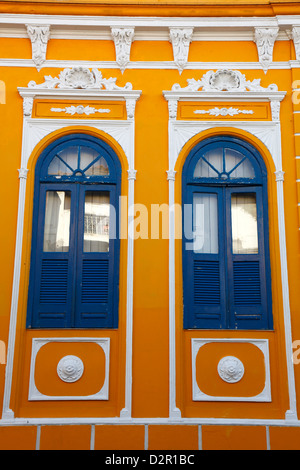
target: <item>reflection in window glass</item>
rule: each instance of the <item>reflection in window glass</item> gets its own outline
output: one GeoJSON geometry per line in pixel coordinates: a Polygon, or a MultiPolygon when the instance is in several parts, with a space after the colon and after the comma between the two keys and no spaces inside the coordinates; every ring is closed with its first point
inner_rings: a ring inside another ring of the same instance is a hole
{"type": "Polygon", "coordinates": [[[257,219],[256,194],[252,193],[240,194],[232,194],[231,203],[232,231],[232,246],[233,254],[258,254],[258,242],[257,219]]]}
{"type": "Polygon", "coordinates": [[[226,170],[229,174],[231,178],[254,178],[255,176],[254,169],[248,158],[245,158],[244,155],[237,151],[232,149],[225,149],[226,170]]]}
{"type": "Polygon", "coordinates": [[[223,153],[222,148],[217,148],[207,152],[203,155],[204,159],[201,157],[197,163],[194,172],[194,177],[199,177],[203,178],[206,177],[210,177],[217,178],[219,174],[223,171],[223,153]]]}
{"type": "Polygon", "coordinates": [[[91,191],[87,191],[85,195],[84,222],[84,246],[83,248],[84,252],[109,252],[109,231],[110,209],[110,201],[109,192],[91,191]]]}
{"type": "Polygon", "coordinates": [[[194,252],[199,253],[207,253],[214,254],[218,253],[218,219],[217,196],[216,194],[206,194],[194,193],[193,200],[193,208],[194,252]]]}
{"type": "Polygon", "coordinates": [[[57,154],[52,160],[48,168],[48,175],[56,175],[60,176],[67,175],[72,175],[74,170],[77,168],[78,158],[78,146],[70,146],[57,154]]]}
{"type": "Polygon", "coordinates": [[[70,191],[46,191],[46,208],[45,212],[44,235],[43,252],[67,252],[69,249],[70,223],[70,215],[71,195],[70,191]]]}
{"type": "Polygon", "coordinates": [[[85,170],[85,175],[90,176],[102,176],[109,175],[109,170],[108,165],[104,157],[101,157],[93,163],[90,167],[85,170]]]}

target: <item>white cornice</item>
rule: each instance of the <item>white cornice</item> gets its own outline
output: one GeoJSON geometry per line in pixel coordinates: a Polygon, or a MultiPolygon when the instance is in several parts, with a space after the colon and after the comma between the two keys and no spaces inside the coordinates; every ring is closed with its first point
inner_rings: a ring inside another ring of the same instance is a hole
{"type": "Polygon", "coordinates": [[[193,41],[214,40],[230,41],[237,40],[252,40],[254,27],[266,28],[279,27],[279,35],[277,40],[289,40],[285,30],[290,30],[294,26],[300,26],[300,16],[254,17],[192,17],[188,18],[178,17],[113,17],[91,16],[45,15],[31,15],[5,14],[0,16],[0,37],[27,37],[25,24],[32,25],[48,24],[51,28],[51,39],[82,39],[111,40],[111,28],[135,28],[135,40],[169,40],[169,28],[194,28],[193,41]]]}
{"type": "MultiPolygon", "coordinates": [[[[185,67],[186,70],[197,70],[220,69],[255,70],[262,70],[262,66],[260,62],[188,62],[185,67]]],[[[91,61],[57,60],[46,60],[41,68],[63,68],[77,66],[92,68],[111,69],[117,69],[119,66],[116,61],[91,61]]],[[[126,68],[129,69],[148,69],[171,70],[177,69],[176,63],[173,61],[131,61],[126,68]]],[[[30,59],[22,59],[0,58],[0,67],[35,67],[34,62],[30,59]]],[[[268,69],[279,70],[295,68],[300,68],[300,61],[295,60],[291,61],[272,62],[268,69]]]]}

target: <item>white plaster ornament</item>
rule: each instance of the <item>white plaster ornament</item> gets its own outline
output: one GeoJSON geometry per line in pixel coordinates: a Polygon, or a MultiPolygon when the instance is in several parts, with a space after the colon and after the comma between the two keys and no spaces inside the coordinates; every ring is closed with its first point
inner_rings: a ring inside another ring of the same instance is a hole
{"type": "Polygon", "coordinates": [[[130,61],[130,55],[131,45],[133,41],[134,35],[134,28],[111,28],[111,33],[114,41],[116,53],[116,61],[122,73],[123,73],[125,69],[130,61]]]}
{"type": "Polygon", "coordinates": [[[257,92],[278,91],[278,88],[276,84],[272,84],[267,87],[263,87],[260,85],[261,79],[255,79],[251,81],[246,79],[245,75],[239,71],[224,69],[222,69],[215,72],[211,70],[204,74],[201,79],[197,80],[193,79],[187,79],[188,86],[182,87],[177,83],[172,86],[172,91],[187,91],[196,92],[201,89],[205,92],[220,92],[224,91],[229,92],[241,92],[252,91],[257,92]]]}
{"type": "Polygon", "coordinates": [[[84,370],[84,366],[82,360],[76,356],[72,355],[69,355],[62,358],[59,362],[57,366],[57,373],[60,379],[65,382],[70,383],[76,382],[80,379],[82,375],[84,370]]]}
{"type": "Polygon", "coordinates": [[[50,25],[26,25],[27,29],[27,33],[31,41],[32,47],[32,59],[36,66],[39,71],[46,59],[46,54],[48,41],[50,36],[50,25]]]}
{"type": "Polygon", "coordinates": [[[255,37],[254,39],[256,43],[260,62],[265,72],[265,74],[273,60],[273,50],[276,39],[279,31],[279,27],[273,27],[265,28],[255,27],[255,37]]]}
{"type": "Polygon", "coordinates": [[[233,356],[227,356],[222,358],[219,362],[217,367],[219,375],[224,382],[230,383],[234,383],[239,382],[242,378],[244,374],[244,367],[242,362],[237,358],[233,356]]]}
{"type": "Polygon", "coordinates": [[[178,69],[180,74],[181,74],[186,65],[188,61],[189,47],[192,40],[193,28],[178,28],[170,28],[170,40],[172,44],[173,50],[174,61],[178,69]]]}
{"type": "Polygon", "coordinates": [[[123,87],[116,86],[116,78],[112,78],[107,79],[102,77],[102,72],[94,67],[91,71],[85,67],[74,67],[72,68],[67,68],[60,72],[59,77],[45,76],[44,78],[45,82],[38,84],[34,81],[30,81],[28,84],[28,88],[33,89],[66,89],[64,90],[73,89],[96,89],[100,90],[104,89],[108,91],[117,90],[132,90],[132,84],[128,83],[123,87]]]}

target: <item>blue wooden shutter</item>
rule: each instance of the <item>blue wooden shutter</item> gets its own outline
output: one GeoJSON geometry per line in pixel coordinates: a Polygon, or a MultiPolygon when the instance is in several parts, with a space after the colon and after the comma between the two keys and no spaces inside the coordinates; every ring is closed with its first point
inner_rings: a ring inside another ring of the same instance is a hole
{"type": "Polygon", "coordinates": [[[72,283],[74,267],[74,214],[75,192],[71,185],[53,185],[41,184],[38,205],[39,216],[37,229],[33,236],[33,241],[36,241],[36,250],[32,249],[32,255],[33,263],[30,276],[30,284],[32,287],[29,292],[28,313],[28,321],[27,326],[36,328],[49,327],[63,327],[70,326],[70,320],[72,304],[72,283]],[[70,226],[69,241],[69,250],[65,252],[49,252],[43,251],[46,196],[47,191],[68,191],[71,195],[70,226]]]}
{"type": "Polygon", "coordinates": [[[227,188],[227,227],[228,279],[229,317],[229,327],[233,329],[266,329],[270,327],[267,319],[271,317],[268,313],[269,306],[268,304],[267,283],[268,283],[266,265],[267,262],[264,223],[264,206],[262,196],[262,187],[251,188],[227,188]],[[233,254],[232,249],[231,229],[230,206],[230,198],[232,194],[237,192],[248,193],[255,193],[256,197],[257,213],[258,253],[254,254],[233,254]]]}
{"type": "MultiPolygon", "coordinates": [[[[187,192],[187,196],[185,204],[193,204],[193,194],[197,193],[208,194],[217,194],[218,198],[218,253],[198,253],[186,248],[192,242],[185,237],[183,239],[183,268],[184,290],[184,328],[212,328],[217,329],[225,327],[225,280],[223,275],[224,271],[224,251],[220,242],[223,238],[223,223],[222,190],[218,188],[200,188],[190,187],[187,192]]],[[[182,222],[186,225],[186,219],[182,222]]],[[[186,210],[187,206],[183,208],[186,210]]]]}
{"type": "MultiPolygon", "coordinates": [[[[88,185],[80,187],[80,194],[78,214],[77,268],[76,283],[75,327],[117,327],[117,321],[118,289],[118,268],[115,257],[115,252],[116,238],[110,238],[108,252],[84,252],[83,247],[84,225],[84,203],[86,193],[90,191],[94,193],[109,193],[109,197],[110,205],[116,208],[116,200],[115,187],[112,185],[95,185],[89,186],[88,185]]],[[[110,213],[110,236],[114,234],[115,226],[114,213],[110,213]]]]}

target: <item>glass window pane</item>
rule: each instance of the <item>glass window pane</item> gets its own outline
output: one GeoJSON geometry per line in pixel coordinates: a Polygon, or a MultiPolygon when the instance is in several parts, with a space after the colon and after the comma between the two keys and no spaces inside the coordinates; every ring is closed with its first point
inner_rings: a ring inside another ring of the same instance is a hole
{"type": "Polygon", "coordinates": [[[235,150],[231,149],[225,149],[225,153],[226,171],[229,175],[230,178],[255,178],[255,173],[253,167],[248,158],[245,158],[243,154],[235,150]]]}
{"type": "Polygon", "coordinates": [[[193,214],[194,246],[194,253],[206,253],[214,254],[218,253],[218,209],[217,205],[218,203],[216,194],[203,194],[195,193],[193,197],[193,214]]]}
{"type": "Polygon", "coordinates": [[[199,178],[210,177],[217,178],[223,170],[222,153],[222,148],[217,148],[206,152],[203,156],[205,159],[204,161],[202,157],[201,157],[197,163],[194,172],[194,177],[201,177],[199,178]],[[208,163],[204,162],[207,161],[208,163]]]}
{"type": "Polygon", "coordinates": [[[85,171],[85,175],[90,176],[102,176],[109,175],[109,170],[108,165],[104,157],[102,157],[99,159],[85,171]]]}
{"type": "Polygon", "coordinates": [[[49,165],[48,170],[48,175],[56,175],[60,176],[67,175],[72,175],[77,168],[78,162],[78,146],[70,146],[58,153],[59,158],[56,156],[54,157],[49,165]]]}
{"type": "Polygon", "coordinates": [[[232,234],[232,245],[233,254],[258,254],[258,241],[257,218],[256,194],[251,193],[239,194],[232,194],[231,201],[232,234]]]}
{"type": "Polygon", "coordinates": [[[84,220],[84,246],[83,248],[84,252],[109,252],[109,233],[110,211],[110,197],[109,192],[91,191],[87,191],[85,195],[84,220]]]}
{"type": "Polygon", "coordinates": [[[69,249],[70,225],[70,217],[71,195],[70,191],[46,191],[46,198],[45,222],[44,227],[44,239],[43,248],[44,252],[67,252],[69,249]]]}
{"type": "Polygon", "coordinates": [[[83,146],[81,146],[80,149],[80,169],[84,171],[99,155],[99,152],[91,148],[83,146]]]}

